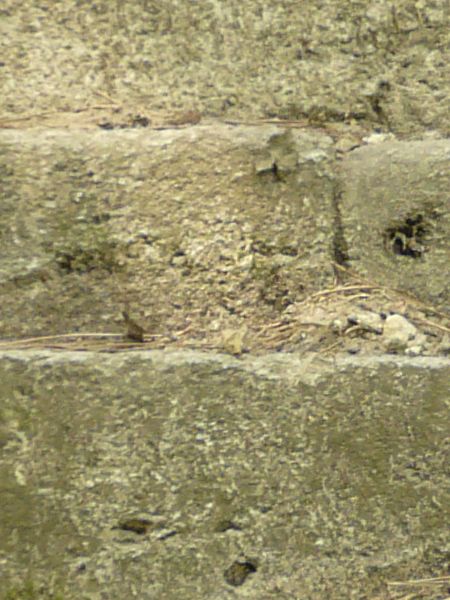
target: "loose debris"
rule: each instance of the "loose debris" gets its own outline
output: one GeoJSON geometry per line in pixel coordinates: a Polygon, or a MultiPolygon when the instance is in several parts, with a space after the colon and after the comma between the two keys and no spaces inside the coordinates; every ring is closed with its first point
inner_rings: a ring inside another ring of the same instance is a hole
{"type": "Polygon", "coordinates": [[[143,343],[144,341],[144,328],[140,325],[133,319],[130,317],[128,312],[125,309],[122,313],[125,323],[127,329],[126,334],[126,338],[132,341],[143,343]]]}
{"type": "Polygon", "coordinates": [[[391,581],[387,582],[387,595],[372,599],[375,600],[450,600],[450,576],[443,576],[427,578],[415,579],[401,581],[391,581]]]}
{"type": "Polygon", "coordinates": [[[334,287],[316,292],[300,302],[287,306],[276,319],[262,321],[258,311],[250,310],[230,324],[224,320],[223,326],[205,329],[204,322],[192,315],[192,320],[179,329],[170,329],[170,324],[158,334],[145,333],[144,328],[133,320],[127,310],[123,314],[127,328],[125,337],[117,333],[88,332],[84,333],[69,333],[0,341],[0,350],[25,349],[51,349],[110,352],[129,350],[192,348],[191,349],[224,351],[238,356],[245,352],[256,354],[274,351],[318,352],[324,354],[335,352],[366,353],[404,353],[412,355],[450,355],[450,316],[401,291],[388,288],[369,281],[342,267],[337,266],[347,281],[334,287]]]}

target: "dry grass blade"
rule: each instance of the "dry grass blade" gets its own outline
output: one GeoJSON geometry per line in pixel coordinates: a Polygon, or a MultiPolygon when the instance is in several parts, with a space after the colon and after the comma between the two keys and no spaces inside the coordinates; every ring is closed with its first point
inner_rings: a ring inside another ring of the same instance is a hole
{"type": "Polygon", "coordinates": [[[165,339],[169,342],[169,336],[165,336],[161,334],[154,334],[147,336],[141,341],[136,340],[134,344],[133,340],[123,341],[124,335],[116,333],[69,333],[49,336],[42,336],[20,339],[0,341],[0,350],[47,349],[75,350],[92,351],[98,350],[102,351],[124,349],[132,349],[135,347],[154,347],[155,342],[160,343],[165,339]]]}
{"type": "Polygon", "coordinates": [[[15,128],[14,124],[24,122],[30,121],[34,119],[47,119],[50,117],[59,117],[71,114],[78,114],[82,112],[103,110],[107,110],[115,108],[116,104],[110,104],[106,105],[102,104],[95,104],[93,105],[89,105],[73,109],[68,111],[62,110],[45,111],[36,113],[31,113],[27,115],[18,116],[2,117],[0,115],[0,128],[4,127],[7,128],[15,128]]]}
{"type": "Polygon", "coordinates": [[[374,282],[356,273],[350,269],[336,263],[333,263],[334,267],[343,274],[360,283],[362,287],[365,287],[361,284],[367,284],[367,286],[372,286],[372,289],[378,289],[384,292],[388,298],[393,296],[397,298],[399,297],[420,309],[428,313],[433,314],[442,318],[448,319],[449,315],[438,310],[434,307],[420,300],[413,295],[405,291],[381,285],[374,282]]]}
{"type": "Polygon", "coordinates": [[[387,582],[387,586],[410,586],[415,585],[419,586],[426,585],[441,585],[446,583],[450,583],[450,576],[442,576],[438,577],[420,579],[417,579],[401,581],[397,581],[387,582]]]}
{"type": "Polygon", "coordinates": [[[446,333],[450,333],[450,328],[445,326],[441,324],[434,323],[434,322],[424,318],[419,318],[413,317],[415,318],[411,318],[411,320],[420,324],[429,326],[440,330],[446,333]]]}
{"type": "Polygon", "coordinates": [[[338,347],[342,344],[342,340],[340,338],[339,340],[335,342],[329,346],[325,348],[320,350],[319,352],[322,354],[326,353],[338,347]]]}
{"type": "Polygon", "coordinates": [[[370,290],[381,289],[381,286],[374,284],[357,284],[353,285],[338,286],[333,288],[322,290],[311,295],[308,299],[315,299],[335,294],[345,293],[351,291],[357,291],[370,290]]]}
{"type": "MultiPolygon", "coordinates": [[[[254,311],[242,313],[240,320],[233,323],[231,329],[239,330],[245,325],[249,328],[248,352],[273,351],[294,351],[313,348],[325,355],[336,349],[353,351],[348,340],[358,334],[365,344],[360,350],[384,351],[383,345],[377,339],[365,334],[365,330],[359,326],[349,327],[348,316],[361,310],[380,314],[399,314],[425,331],[431,352],[446,353],[446,335],[450,334],[450,320],[448,316],[396,290],[392,290],[362,278],[349,270],[337,265],[338,270],[346,273],[349,279],[334,287],[319,290],[288,306],[286,311],[267,314],[263,317],[254,311]],[[434,314],[435,318],[427,318],[427,313],[434,314]]],[[[133,350],[135,341],[142,349],[187,347],[201,349],[212,348],[218,350],[223,349],[223,344],[216,336],[216,330],[193,316],[193,321],[183,325],[170,323],[164,323],[165,334],[146,333],[140,325],[134,323],[127,313],[125,320],[126,330],[123,335],[119,333],[77,332],[54,335],[45,335],[20,339],[0,339],[0,350],[56,348],[70,350],[115,351],[119,349],[133,350]]]]}
{"type": "Polygon", "coordinates": [[[112,338],[117,338],[121,337],[120,334],[110,333],[70,333],[45,336],[39,336],[28,338],[0,341],[0,348],[9,348],[17,346],[21,347],[35,344],[38,345],[48,342],[69,341],[75,342],[78,340],[89,338],[97,339],[112,338]]]}

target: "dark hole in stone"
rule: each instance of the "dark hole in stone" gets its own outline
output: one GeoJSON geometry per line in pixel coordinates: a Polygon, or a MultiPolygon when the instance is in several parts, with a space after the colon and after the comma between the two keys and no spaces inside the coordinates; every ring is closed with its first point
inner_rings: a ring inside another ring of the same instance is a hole
{"type": "Polygon", "coordinates": [[[93,223],[96,224],[100,224],[109,221],[111,217],[110,214],[106,213],[101,213],[103,214],[99,214],[93,215],[92,220],[93,223]]]}
{"type": "Polygon", "coordinates": [[[426,231],[423,215],[420,214],[413,217],[406,218],[404,222],[394,227],[388,228],[385,232],[385,241],[388,248],[396,255],[405,256],[412,258],[418,258],[422,256],[424,252],[424,242],[426,231]]]}
{"type": "Polygon", "coordinates": [[[241,531],[242,529],[240,526],[233,521],[228,519],[225,519],[218,522],[215,528],[217,532],[222,533],[230,530],[241,531]]]}
{"type": "Polygon", "coordinates": [[[247,560],[245,561],[236,561],[225,570],[224,575],[225,581],[230,585],[236,587],[243,585],[250,574],[257,572],[257,565],[252,561],[247,560]]]}
{"type": "Polygon", "coordinates": [[[259,254],[265,256],[271,256],[274,254],[274,250],[265,242],[257,239],[252,242],[251,247],[251,252],[257,254],[259,254]]]}
{"type": "Polygon", "coordinates": [[[262,176],[266,177],[269,176],[274,182],[278,182],[282,181],[282,179],[279,168],[276,162],[274,161],[270,167],[269,166],[258,170],[257,175],[262,177],[262,176]]]}
{"type": "Polygon", "coordinates": [[[289,246],[291,245],[287,246],[286,246],[280,249],[280,252],[282,255],[289,256],[293,257],[298,255],[298,249],[294,246],[289,246]]]}
{"type": "Polygon", "coordinates": [[[67,253],[59,253],[56,259],[59,268],[66,273],[70,273],[74,270],[73,265],[75,260],[75,256],[67,253]]]}
{"type": "Polygon", "coordinates": [[[102,122],[98,124],[98,128],[99,127],[106,130],[111,130],[115,128],[114,124],[108,121],[104,122],[102,122]]]}
{"type": "Polygon", "coordinates": [[[171,530],[161,535],[158,539],[162,541],[163,541],[177,535],[178,532],[175,530],[171,530]]]}
{"type": "Polygon", "coordinates": [[[115,529],[119,529],[132,532],[141,535],[145,534],[148,531],[152,524],[150,520],[137,518],[132,518],[121,522],[118,526],[112,528],[115,529]]]}
{"type": "Polygon", "coordinates": [[[139,115],[135,115],[137,116],[134,116],[131,123],[131,127],[148,127],[150,123],[149,119],[146,117],[139,115]]]}
{"type": "Polygon", "coordinates": [[[281,177],[280,175],[278,166],[276,162],[274,161],[272,165],[272,171],[273,177],[275,181],[281,181],[281,177]]]}

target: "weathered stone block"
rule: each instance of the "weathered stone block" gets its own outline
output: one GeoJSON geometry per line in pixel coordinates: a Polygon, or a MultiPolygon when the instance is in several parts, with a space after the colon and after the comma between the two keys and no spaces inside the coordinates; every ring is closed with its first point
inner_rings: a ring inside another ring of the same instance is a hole
{"type": "Polygon", "coordinates": [[[0,167],[2,174],[0,208],[1,246],[0,250],[1,308],[0,336],[94,330],[116,331],[121,308],[128,303],[140,314],[144,328],[158,332],[195,322],[200,329],[211,328],[218,319],[223,324],[259,315],[262,320],[278,314],[291,303],[332,281],[333,212],[332,139],[319,132],[280,129],[274,126],[236,127],[219,124],[166,130],[138,130],[2,131],[0,138],[0,167]]]}
{"type": "Polygon", "coordinates": [[[343,229],[350,265],[360,273],[388,287],[401,289],[411,293],[423,301],[449,311],[450,282],[450,140],[433,139],[424,141],[390,142],[363,147],[352,152],[342,164],[342,180],[344,189],[340,202],[343,229]]]}
{"type": "Polygon", "coordinates": [[[1,594],[18,582],[30,579],[45,597],[98,599],[107,590],[108,598],[209,600],[235,597],[236,587],[247,599],[292,598],[346,600],[350,598],[381,597],[387,581],[446,574],[449,542],[444,525],[448,520],[448,456],[447,452],[449,360],[444,358],[350,357],[334,360],[278,354],[240,360],[227,356],[185,352],[145,352],[104,355],[93,353],[17,352],[0,353],[0,489],[1,507],[0,534],[1,594]]]}

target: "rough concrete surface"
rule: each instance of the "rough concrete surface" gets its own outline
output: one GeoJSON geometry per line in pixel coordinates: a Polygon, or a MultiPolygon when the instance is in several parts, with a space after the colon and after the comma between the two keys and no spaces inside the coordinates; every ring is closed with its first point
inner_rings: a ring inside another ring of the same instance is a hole
{"type": "Polygon", "coordinates": [[[147,599],[443,600],[449,597],[448,495],[449,267],[449,185],[450,5],[447,0],[317,0],[243,1],[133,0],[2,0],[0,7],[0,600],[147,599]]]}
{"type": "Polygon", "coordinates": [[[120,307],[128,303],[133,311],[138,310],[144,327],[152,333],[164,334],[168,328],[183,329],[193,318],[201,331],[220,321],[223,328],[257,311],[262,320],[278,315],[292,302],[333,283],[333,216],[332,203],[334,185],[332,139],[321,132],[274,127],[236,127],[217,124],[159,131],[3,131],[0,136],[2,180],[0,215],[2,230],[0,268],[3,308],[0,329],[2,336],[60,333],[71,331],[120,331],[120,307]]]}
{"type": "Polygon", "coordinates": [[[350,1],[332,0],[281,0],[274,2],[259,0],[241,0],[189,2],[184,0],[96,0],[32,1],[3,0],[0,9],[3,114],[6,119],[36,115],[40,122],[62,111],[80,120],[86,110],[92,109],[98,114],[111,108],[152,116],[161,111],[196,109],[209,116],[306,118],[314,123],[356,121],[372,128],[376,126],[402,134],[420,134],[428,128],[449,134],[448,92],[449,84],[450,7],[447,0],[350,1]]]}
{"type": "Polygon", "coordinates": [[[43,594],[60,594],[64,598],[253,598],[343,599],[387,597],[388,581],[416,578],[446,570],[449,547],[444,525],[449,517],[445,472],[448,466],[448,385],[450,366],[449,359],[391,357],[322,359],[316,356],[274,355],[240,360],[227,356],[186,352],[141,352],[110,355],[21,351],[1,353],[1,486],[2,508],[0,561],[4,580],[12,585],[16,577],[30,578],[43,594]]]}
{"type": "Polygon", "coordinates": [[[431,139],[427,141],[413,141],[407,142],[389,141],[356,149],[341,163],[344,173],[342,180],[344,188],[339,205],[349,264],[359,272],[386,285],[391,285],[416,295],[424,301],[437,306],[450,313],[450,140],[431,139]]]}
{"type": "MultiPolygon", "coordinates": [[[[371,143],[341,156],[332,137],[320,131],[270,125],[234,126],[217,123],[162,130],[77,131],[49,130],[6,130],[0,134],[0,147],[2,179],[0,217],[2,231],[0,267],[2,309],[0,331],[4,338],[94,333],[111,335],[125,332],[121,312],[125,307],[157,346],[180,343],[203,347],[224,347],[224,331],[243,338],[238,346],[255,352],[267,349],[309,350],[326,348],[338,341],[349,316],[362,311],[385,315],[400,312],[420,326],[423,335],[428,336],[428,354],[447,352],[449,266],[448,174],[450,145],[447,140],[371,143]],[[344,278],[349,288],[334,285],[348,265],[363,279],[344,278]],[[331,303],[321,296],[323,289],[331,291],[331,303]]],[[[379,349],[377,331],[365,351],[379,349]]]]}

